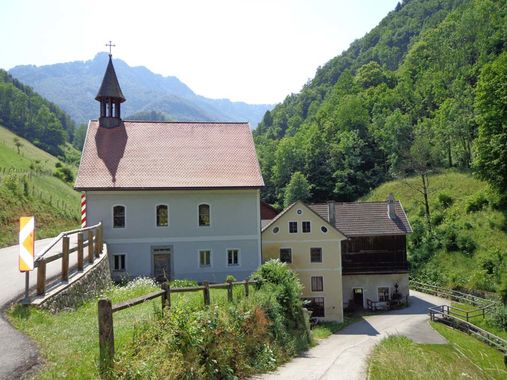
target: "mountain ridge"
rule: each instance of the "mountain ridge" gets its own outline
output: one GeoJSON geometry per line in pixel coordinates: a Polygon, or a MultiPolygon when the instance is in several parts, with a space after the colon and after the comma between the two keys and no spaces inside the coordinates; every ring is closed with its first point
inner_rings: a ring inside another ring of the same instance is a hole
{"type": "MultiPolygon", "coordinates": [[[[248,104],[244,102],[234,102],[227,99],[211,99],[197,94],[175,76],[164,76],[153,72],[144,66],[129,66],[124,60],[113,58],[116,72],[127,101],[122,106],[123,114],[127,115],[142,112],[161,112],[169,115],[171,119],[185,121],[195,120],[210,121],[216,120],[235,121],[248,121],[254,129],[267,110],[271,109],[274,105],[266,104],[248,104]]],[[[93,118],[97,117],[98,107],[94,98],[102,80],[108,57],[107,53],[98,53],[92,60],[67,62],[41,66],[29,65],[18,65],[8,71],[11,75],[31,87],[46,98],[57,104],[77,122],[82,124],[93,118]]]]}

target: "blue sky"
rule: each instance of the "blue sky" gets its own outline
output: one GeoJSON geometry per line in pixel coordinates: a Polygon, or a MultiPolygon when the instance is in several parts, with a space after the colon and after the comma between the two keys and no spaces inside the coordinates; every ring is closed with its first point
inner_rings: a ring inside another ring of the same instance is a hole
{"type": "Polygon", "coordinates": [[[379,23],[397,4],[398,0],[188,0],[181,1],[167,0],[101,0],[0,0],[0,68],[7,69],[23,64],[41,65],[80,60],[92,59],[97,52],[106,50],[105,43],[111,39],[116,45],[112,54],[133,66],[142,65],[159,74],[176,76],[199,94],[214,98],[226,98],[254,103],[274,103],[282,101],[290,92],[298,92],[306,81],[314,76],[316,68],[346,49],[352,41],[361,37],[379,23]]]}

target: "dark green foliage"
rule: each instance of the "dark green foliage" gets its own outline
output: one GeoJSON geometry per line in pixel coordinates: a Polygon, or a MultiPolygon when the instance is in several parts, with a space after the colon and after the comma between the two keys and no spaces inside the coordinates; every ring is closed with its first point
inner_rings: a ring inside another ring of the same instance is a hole
{"type": "Polygon", "coordinates": [[[444,192],[440,192],[438,195],[438,202],[442,208],[446,209],[452,205],[454,201],[454,199],[448,194],[444,192]]]}
{"type": "Polygon", "coordinates": [[[479,136],[477,140],[476,150],[477,154],[475,164],[480,176],[493,184],[498,190],[503,192],[507,191],[507,52],[505,52],[496,59],[482,69],[477,91],[476,101],[477,117],[479,124],[479,136]]]}
{"type": "Polygon", "coordinates": [[[113,377],[118,379],[147,378],[182,379],[222,379],[245,378],[255,373],[273,370],[280,364],[309,346],[310,338],[302,321],[302,313],[300,296],[301,286],[296,275],[285,265],[278,262],[268,262],[259,268],[254,277],[262,282],[260,286],[253,290],[248,298],[240,298],[236,292],[234,303],[219,302],[208,307],[203,306],[200,298],[198,303],[189,301],[175,304],[162,315],[158,312],[158,319],[145,322],[138,326],[134,338],[116,354],[113,377]]]}
{"type": "Polygon", "coordinates": [[[67,183],[72,184],[74,180],[74,175],[72,171],[69,167],[60,165],[58,168],[58,165],[54,173],[54,176],[58,178],[67,183]]]}
{"type": "Polygon", "coordinates": [[[298,171],[293,174],[285,190],[284,199],[284,207],[287,207],[291,204],[299,200],[305,202],[310,199],[311,193],[311,187],[304,175],[298,171]]]}
{"type": "Polygon", "coordinates": [[[72,140],[74,133],[74,124],[68,115],[65,114],[59,107],[43,98],[36,93],[29,87],[24,85],[15,79],[5,71],[0,70],[0,124],[6,127],[18,135],[23,137],[32,142],[37,146],[46,151],[54,155],[58,155],[62,153],[61,145],[65,143],[68,139],[72,140]]]}
{"type": "Polygon", "coordinates": [[[469,213],[476,212],[481,210],[488,205],[489,202],[488,199],[484,193],[476,193],[468,198],[466,202],[466,212],[469,213]]]}
{"type": "Polygon", "coordinates": [[[487,320],[488,324],[489,324],[500,329],[507,331],[507,305],[504,304],[496,307],[491,314],[488,315],[487,320]]]}
{"type": "MultiPolygon", "coordinates": [[[[481,127],[477,152],[476,166],[486,179],[500,181],[507,176],[507,143],[503,141],[506,111],[507,55],[507,2],[491,0],[413,0],[405,2],[390,13],[367,35],[351,44],[350,48],[318,69],[315,77],[305,85],[299,94],[292,94],[267,114],[255,132],[258,149],[262,154],[261,165],[267,188],[262,195],[265,200],[272,203],[280,199],[293,173],[301,171],[313,187],[311,201],[321,202],[330,199],[345,201],[355,200],[386,180],[394,177],[418,174],[425,181],[429,172],[454,167],[469,169],[474,158],[473,144],[477,137],[478,123],[481,127]]],[[[427,224],[431,223],[428,202],[424,199],[427,224]]],[[[431,184],[425,183],[423,191],[428,195],[431,184]]],[[[443,200],[442,208],[450,207],[449,200],[443,200]]]]}

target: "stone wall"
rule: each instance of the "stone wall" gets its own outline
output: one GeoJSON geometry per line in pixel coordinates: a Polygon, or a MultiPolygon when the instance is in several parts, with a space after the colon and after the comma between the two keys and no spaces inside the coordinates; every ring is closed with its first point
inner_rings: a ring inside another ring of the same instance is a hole
{"type": "Polygon", "coordinates": [[[104,246],[104,252],[94,265],[87,270],[77,278],[71,280],[69,284],[61,290],[45,298],[38,306],[53,312],[58,312],[67,309],[74,309],[86,301],[98,296],[112,284],[108,256],[106,246],[104,246]]]}

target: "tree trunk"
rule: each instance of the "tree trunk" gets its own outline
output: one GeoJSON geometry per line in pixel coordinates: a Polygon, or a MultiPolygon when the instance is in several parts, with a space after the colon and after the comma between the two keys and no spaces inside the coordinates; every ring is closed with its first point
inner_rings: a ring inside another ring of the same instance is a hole
{"type": "Polygon", "coordinates": [[[430,231],[431,229],[430,208],[429,205],[428,194],[429,182],[427,173],[421,173],[422,184],[423,196],[424,198],[425,214],[427,221],[429,229],[430,231]]]}

